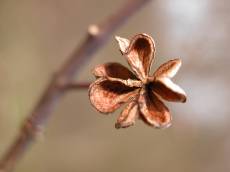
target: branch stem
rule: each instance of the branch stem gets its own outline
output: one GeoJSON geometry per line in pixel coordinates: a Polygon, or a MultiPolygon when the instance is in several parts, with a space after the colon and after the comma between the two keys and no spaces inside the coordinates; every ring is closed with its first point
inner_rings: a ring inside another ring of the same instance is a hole
{"type": "MultiPolygon", "coordinates": [[[[60,89],[69,85],[73,80],[74,76],[78,74],[82,67],[91,59],[93,54],[104,45],[112,33],[118,28],[126,21],[145,4],[151,0],[128,0],[123,7],[118,10],[114,15],[108,17],[105,21],[98,25],[93,25],[89,27],[88,32],[85,38],[80,46],[74,50],[63,66],[57,71],[51,80],[34,109],[25,120],[20,131],[18,135],[13,142],[2,158],[0,162],[0,172],[5,172],[12,171],[19,159],[21,159],[24,154],[31,144],[35,139],[37,135],[45,125],[52,113],[51,113],[60,99],[65,93],[66,89],[60,89]]],[[[79,89],[85,87],[87,85],[78,85],[79,89]]]]}

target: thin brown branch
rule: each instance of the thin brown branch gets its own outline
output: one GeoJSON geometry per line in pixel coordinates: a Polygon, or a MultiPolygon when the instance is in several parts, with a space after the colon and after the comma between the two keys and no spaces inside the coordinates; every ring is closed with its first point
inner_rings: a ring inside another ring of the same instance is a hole
{"type": "Polygon", "coordinates": [[[87,34],[84,40],[80,46],[76,49],[75,49],[66,62],[60,69],[53,77],[41,97],[37,104],[34,108],[31,114],[30,113],[22,126],[21,131],[0,161],[0,171],[3,172],[12,171],[18,161],[25,153],[28,148],[35,139],[37,134],[40,130],[45,124],[50,116],[52,111],[60,98],[64,95],[66,89],[61,89],[70,83],[72,83],[73,77],[78,74],[82,67],[86,62],[90,60],[93,54],[100,48],[104,45],[112,33],[129,19],[131,15],[138,11],[143,5],[151,0],[128,0],[126,4],[113,15],[107,18],[105,21],[98,25],[92,25],[89,29],[87,34]]]}
{"type": "Polygon", "coordinates": [[[84,89],[88,89],[91,83],[89,82],[83,82],[79,83],[70,83],[63,88],[70,91],[73,90],[84,89]]]}

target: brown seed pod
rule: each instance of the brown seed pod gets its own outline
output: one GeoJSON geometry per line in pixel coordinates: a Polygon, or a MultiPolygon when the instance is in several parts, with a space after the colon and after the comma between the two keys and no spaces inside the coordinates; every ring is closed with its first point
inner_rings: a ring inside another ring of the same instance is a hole
{"type": "Polygon", "coordinates": [[[158,128],[164,128],[170,126],[172,118],[168,109],[162,101],[161,99],[176,102],[186,102],[186,94],[180,87],[172,82],[171,78],[175,76],[181,65],[181,60],[179,59],[170,60],[162,65],[155,71],[153,75],[149,75],[151,64],[155,57],[155,44],[153,38],[146,34],[137,34],[130,40],[116,36],[117,41],[121,52],[126,58],[133,72],[122,65],[118,63],[108,63],[97,66],[92,72],[95,76],[98,79],[90,85],[89,92],[89,97],[92,105],[101,113],[109,113],[113,112],[121,106],[122,104],[127,103],[127,105],[119,116],[115,126],[117,128],[125,128],[134,125],[136,117],[138,117],[151,126],[158,128]]]}

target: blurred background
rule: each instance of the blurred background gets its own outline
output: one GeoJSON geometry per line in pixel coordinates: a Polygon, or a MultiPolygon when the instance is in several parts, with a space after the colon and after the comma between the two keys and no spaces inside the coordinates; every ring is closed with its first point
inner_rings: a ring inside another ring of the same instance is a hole
{"type": "MultiPolygon", "coordinates": [[[[115,32],[116,35],[129,38],[135,34],[144,32],[152,35],[155,40],[157,49],[156,60],[152,67],[152,71],[163,62],[173,58],[180,57],[183,61],[182,67],[173,80],[184,89],[188,96],[187,104],[167,103],[173,116],[173,124],[169,129],[157,130],[145,125],[142,121],[138,120],[135,126],[127,129],[115,130],[114,124],[118,115],[122,108],[115,113],[107,116],[98,113],[90,104],[87,90],[80,90],[67,94],[59,103],[47,125],[43,138],[37,141],[20,161],[15,171],[20,172],[31,171],[35,172],[48,171],[114,172],[119,171],[133,172],[146,171],[181,172],[203,172],[230,171],[230,134],[230,108],[229,104],[230,94],[229,90],[230,78],[229,55],[228,51],[230,43],[230,19],[230,0],[154,0],[132,17],[125,25],[115,32]]],[[[3,154],[17,134],[22,122],[32,109],[36,103],[52,75],[61,65],[76,46],[80,44],[89,24],[98,23],[121,7],[124,1],[90,0],[0,0],[0,7],[0,139],[0,155],[3,154]]],[[[127,66],[125,59],[121,55],[113,35],[104,48],[100,50],[76,78],[79,81],[93,81],[94,78],[90,72],[95,65],[106,62],[114,61],[119,62],[127,66]]]]}

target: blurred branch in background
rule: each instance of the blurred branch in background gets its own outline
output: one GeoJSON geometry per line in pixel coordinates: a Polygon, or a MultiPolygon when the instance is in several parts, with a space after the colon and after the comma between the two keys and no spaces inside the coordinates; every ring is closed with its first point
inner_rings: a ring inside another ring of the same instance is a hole
{"type": "Polygon", "coordinates": [[[89,87],[91,83],[89,82],[83,82],[79,83],[71,83],[67,85],[64,89],[67,90],[71,90],[84,89],[88,89],[88,87],[89,87]]]}
{"type": "Polygon", "coordinates": [[[120,9],[113,15],[108,17],[105,21],[98,25],[94,25],[90,26],[87,34],[83,42],[77,49],[73,51],[72,55],[68,58],[65,64],[61,67],[59,71],[55,73],[48,86],[45,90],[38,103],[35,107],[32,112],[27,118],[22,126],[21,130],[17,138],[13,142],[9,149],[3,157],[0,162],[0,171],[12,171],[18,161],[26,151],[31,143],[36,139],[36,135],[40,133],[47,120],[59,99],[64,95],[65,91],[71,88],[83,88],[88,87],[88,83],[79,84],[75,85],[72,84],[74,76],[78,74],[83,65],[85,65],[90,59],[95,52],[104,45],[112,33],[124,23],[130,16],[136,12],[145,4],[151,0],[128,0],[121,9],[120,9]]]}

